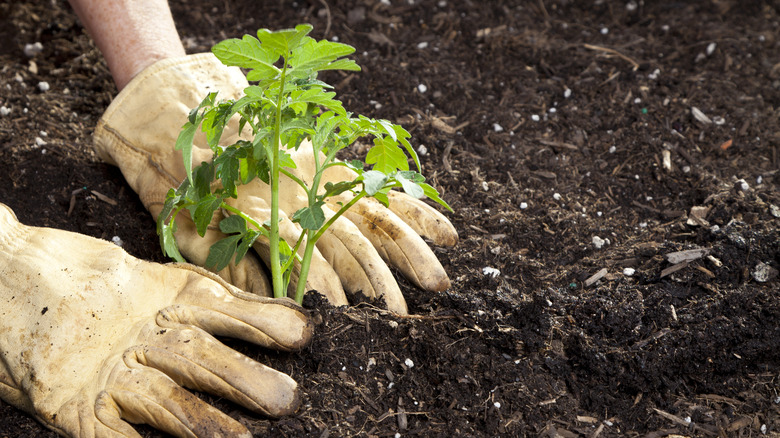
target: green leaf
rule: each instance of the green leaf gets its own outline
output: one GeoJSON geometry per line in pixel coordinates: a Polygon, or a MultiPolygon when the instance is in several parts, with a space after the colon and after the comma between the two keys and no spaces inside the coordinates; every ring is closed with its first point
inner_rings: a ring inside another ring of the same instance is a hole
{"type": "Polygon", "coordinates": [[[194,137],[198,126],[188,121],[184,125],[181,130],[175,144],[175,150],[181,150],[182,152],[185,170],[188,180],[192,181],[192,150],[194,137]]]}
{"type": "Polygon", "coordinates": [[[212,51],[219,60],[224,64],[230,66],[235,66],[252,70],[252,79],[247,79],[255,81],[267,78],[272,78],[276,76],[280,73],[280,69],[273,65],[279,60],[280,55],[269,48],[263,47],[257,39],[249,35],[245,35],[241,40],[237,39],[229,39],[221,42],[212,47],[212,51]]]}
{"type": "Polygon", "coordinates": [[[276,31],[271,31],[267,29],[262,29],[257,32],[258,39],[264,48],[279,56],[287,58],[291,52],[301,45],[304,39],[313,28],[310,24],[302,24],[293,29],[288,29],[276,31]]]}
{"type": "Polygon", "coordinates": [[[231,215],[221,220],[219,224],[220,231],[226,234],[243,233],[247,231],[247,223],[245,219],[240,216],[236,215],[231,215]]]}
{"type": "Polygon", "coordinates": [[[454,212],[450,206],[442,199],[440,197],[438,191],[427,183],[419,183],[420,187],[423,189],[425,196],[426,196],[444,207],[451,212],[454,212]]]}
{"type": "Polygon", "coordinates": [[[208,195],[200,199],[194,209],[194,213],[192,215],[193,221],[195,222],[198,235],[202,237],[204,236],[208,226],[212,221],[214,213],[220,206],[222,202],[222,199],[212,194],[208,194],[208,195]]]}
{"type": "Polygon", "coordinates": [[[246,231],[243,236],[236,250],[235,255],[235,263],[237,264],[241,261],[248,251],[251,246],[255,241],[261,234],[260,232],[251,229],[246,231]]]}
{"type": "Polygon", "coordinates": [[[369,196],[374,196],[384,187],[388,180],[388,176],[380,171],[372,170],[363,173],[361,177],[364,184],[364,189],[369,196]]]}
{"type": "Polygon", "coordinates": [[[302,208],[295,212],[292,217],[292,221],[300,224],[303,229],[316,230],[322,227],[325,221],[325,216],[322,207],[325,203],[323,201],[319,201],[310,206],[302,208]]]}
{"type": "Polygon", "coordinates": [[[379,191],[373,195],[373,198],[377,200],[386,207],[389,207],[389,198],[386,192],[384,191],[379,191]]]}
{"type": "Polygon", "coordinates": [[[372,170],[376,170],[386,174],[389,174],[397,170],[409,170],[407,158],[403,151],[398,146],[396,141],[386,137],[378,137],[374,139],[374,145],[369,151],[366,156],[366,163],[373,164],[372,170]]]}
{"type": "Polygon", "coordinates": [[[166,256],[170,257],[179,262],[186,262],[186,261],[179,251],[174,234],[176,229],[175,225],[163,224],[161,228],[161,242],[164,253],[166,256]]]}
{"type": "Polygon", "coordinates": [[[336,196],[355,187],[357,183],[350,181],[342,181],[336,183],[326,182],[324,186],[325,192],[318,198],[325,199],[332,196],[336,196]]]}
{"type": "Polygon", "coordinates": [[[236,250],[238,242],[243,236],[239,234],[228,236],[218,241],[211,246],[205,264],[207,268],[211,268],[216,271],[220,271],[226,267],[231,261],[236,250]]]}
{"type": "Polygon", "coordinates": [[[400,183],[405,193],[415,198],[419,199],[425,196],[423,188],[419,184],[419,183],[412,180],[408,179],[399,171],[395,176],[396,181],[400,183]]]}
{"type": "Polygon", "coordinates": [[[354,48],[345,44],[324,40],[319,41],[309,40],[292,53],[290,64],[292,64],[291,75],[304,74],[307,76],[312,72],[323,70],[332,70],[337,69],[359,71],[360,69],[354,61],[348,60],[339,60],[343,62],[336,61],[337,59],[351,54],[355,52],[354,48]]]}
{"type": "Polygon", "coordinates": [[[319,88],[313,88],[305,90],[297,90],[290,93],[290,99],[285,105],[286,108],[297,103],[309,103],[323,106],[339,114],[344,114],[346,113],[340,101],[332,99],[336,94],[335,92],[326,92],[319,88]]]}

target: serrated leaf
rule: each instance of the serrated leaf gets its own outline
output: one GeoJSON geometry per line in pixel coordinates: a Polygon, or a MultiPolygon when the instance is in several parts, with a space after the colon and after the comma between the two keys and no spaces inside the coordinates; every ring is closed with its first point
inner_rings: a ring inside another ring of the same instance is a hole
{"type": "Polygon", "coordinates": [[[229,39],[221,42],[212,47],[212,51],[219,60],[224,64],[230,66],[235,66],[253,70],[252,74],[256,77],[249,80],[257,80],[274,77],[280,73],[280,69],[273,65],[279,60],[280,55],[271,50],[262,46],[258,40],[250,35],[246,35],[241,39],[229,39]]]}
{"type": "Polygon", "coordinates": [[[388,176],[380,171],[372,170],[363,173],[361,177],[364,184],[364,189],[369,196],[374,196],[384,187],[388,180],[388,176]]]}
{"type": "Polygon", "coordinates": [[[345,44],[324,40],[319,41],[309,40],[292,53],[291,62],[293,66],[291,74],[295,75],[297,71],[308,76],[312,72],[323,70],[343,69],[345,70],[358,68],[354,61],[346,60],[341,60],[345,62],[334,65],[339,58],[349,55],[355,52],[354,48],[345,44]]]}
{"type": "Polygon", "coordinates": [[[319,201],[310,206],[302,208],[295,212],[291,218],[293,222],[299,223],[303,229],[314,230],[321,228],[325,221],[325,216],[322,207],[324,205],[324,201],[319,201]]]}
{"type": "Polygon", "coordinates": [[[198,203],[197,203],[191,216],[196,225],[197,233],[202,237],[204,236],[208,226],[211,222],[215,211],[220,207],[222,200],[218,197],[212,194],[208,194],[208,195],[200,199],[198,203]]]}
{"type": "Polygon", "coordinates": [[[231,215],[221,220],[219,224],[220,231],[226,234],[243,233],[247,231],[247,224],[246,220],[242,217],[237,215],[231,215]]]}
{"type": "Polygon", "coordinates": [[[205,263],[206,267],[219,271],[225,268],[231,261],[236,251],[237,245],[242,236],[239,234],[228,236],[216,242],[210,247],[208,256],[205,263]]]}
{"type": "Polygon", "coordinates": [[[386,137],[378,137],[374,139],[374,145],[369,151],[366,156],[366,163],[373,164],[372,170],[376,170],[386,174],[389,174],[398,170],[409,170],[407,158],[403,151],[398,147],[396,142],[386,137]]]}
{"type": "Polygon", "coordinates": [[[290,53],[304,42],[307,34],[314,28],[308,24],[300,24],[294,29],[287,29],[276,31],[271,31],[267,29],[262,29],[257,32],[258,39],[264,48],[279,56],[287,58],[290,53]]]}
{"type": "Polygon", "coordinates": [[[262,233],[250,229],[244,234],[236,250],[235,255],[235,263],[237,264],[241,261],[248,251],[248,250],[255,241],[262,233]]]}

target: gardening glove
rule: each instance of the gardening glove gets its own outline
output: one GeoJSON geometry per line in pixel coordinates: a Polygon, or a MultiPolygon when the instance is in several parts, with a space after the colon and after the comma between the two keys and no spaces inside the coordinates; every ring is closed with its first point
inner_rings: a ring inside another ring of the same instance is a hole
{"type": "MultiPolygon", "coordinates": [[[[218,99],[236,99],[248,84],[240,70],[223,66],[211,53],[160,61],[140,73],[116,98],[99,122],[95,132],[95,143],[98,153],[105,161],[118,165],[125,177],[155,218],[160,213],[168,189],[177,186],[186,177],[181,154],[172,147],[189,112],[210,92],[219,91],[218,99]]],[[[391,310],[405,314],[406,306],[399,288],[382,256],[390,263],[397,266],[421,287],[431,290],[442,290],[449,287],[449,281],[441,265],[419,235],[430,238],[434,244],[452,245],[458,240],[454,228],[443,216],[422,202],[402,194],[393,195],[389,212],[377,203],[361,202],[351,219],[364,218],[359,226],[346,217],[340,218],[329,233],[320,240],[309,274],[307,288],[320,291],[335,305],[347,304],[344,288],[351,293],[361,292],[370,297],[383,297],[391,310]],[[403,267],[409,254],[421,254],[412,271],[403,267]],[[406,221],[405,233],[399,236],[397,228],[406,221]],[[417,234],[414,246],[409,246],[410,234],[417,234]]],[[[194,224],[176,220],[179,225],[176,235],[182,254],[194,263],[204,265],[211,244],[222,237],[216,229],[209,230],[205,239],[197,236],[194,224]]],[[[258,179],[241,188],[235,206],[261,222],[270,218],[270,198],[267,187],[258,179]]],[[[226,280],[253,292],[267,294],[269,289],[256,259],[246,258],[237,266],[231,266],[219,273],[226,280]]],[[[300,229],[288,219],[297,209],[298,202],[294,199],[284,205],[280,233],[290,244],[294,243],[300,229]]],[[[205,136],[199,132],[195,139],[193,151],[193,166],[211,159],[212,152],[206,145],[205,136]]],[[[223,133],[223,143],[232,144],[238,137],[238,124],[235,120],[223,133]]],[[[267,240],[258,239],[255,248],[261,257],[268,257],[267,240]]],[[[281,198],[296,197],[295,193],[282,192],[281,198]]]]}
{"type": "Polygon", "coordinates": [[[279,350],[299,350],[309,342],[313,327],[301,308],[288,299],[263,298],[237,289],[212,273],[188,264],[161,265],[136,259],[109,242],[59,230],[21,225],[8,207],[0,203],[0,334],[0,399],[35,416],[42,423],[60,434],[75,437],[141,437],[129,423],[145,423],[178,437],[252,436],[241,424],[183,389],[180,385],[226,398],[254,411],[275,417],[293,413],[300,404],[296,384],[290,377],[258,363],[218,342],[212,335],[234,337],[279,350]]]}

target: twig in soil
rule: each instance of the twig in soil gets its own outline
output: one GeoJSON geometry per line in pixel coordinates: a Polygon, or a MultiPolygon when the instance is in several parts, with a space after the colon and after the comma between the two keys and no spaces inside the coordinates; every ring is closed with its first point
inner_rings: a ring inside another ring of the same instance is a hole
{"type": "Polygon", "coordinates": [[[665,328],[652,335],[647,339],[636,342],[631,348],[631,350],[637,350],[642,348],[649,343],[654,341],[670,333],[672,329],[665,328]]]}
{"type": "Polygon", "coordinates": [[[608,271],[607,268],[603,268],[584,281],[584,286],[587,287],[591,286],[593,284],[602,278],[606,275],[608,271]]]}
{"type": "Polygon", "coordinates": [[[684,261],[664,269],[661,273],[659,277],[659,278],[663,278],[688,266],[690,262],[688,261],[684,261]]]}
{"type": "Polygon", "coordinates": [[[681,418],[673,414],[655,408],[652,409],[661,416],[673,422],[685,427],[691,427],[695,430],[702,432],[706,435],[713,436],[718,434],[706,428],[693,423],[690,420],[681,418]]]}
{"type": "Polygon", "coordinates": [[[579,149],[578,147],[572,144],[564,142],[558,141],[552,141],[540,139],[537,139],[538,142],[544,145],[549,146],[555,148],[562,148],[567,149],[573,151],[578,151],[579,149]]]}
{"type": "Polygon", "coordinates": [[[584,44],[585,48],[592,50],[600,51],[612,54],[619,57],[633,65],[633,69],[631,70],[636,71],[639,67],[639,63],[631,58],[621,53],[614,49],[609,48],[595,45],[588,44],[584,44]]]}
{"type": "Polygon", "coordinates": [[[325,0],[320,0],[324,7],[326,12],[326,25],[325,30],[323,34],[323,36],[327,37],[331,27],[331,21],[332,17],[331,16],[331,12],[329,6],[325,0]]]}
{"type": "Polygon", "coordinates": [[[673,252],[666,254],[665,257],[669,263],[678,264],[684,262],[688,262],[696,260],[705,256],[709,254],[710,250],[706,248],[696,248],[698,249],[693,249],[673,252]]]}
{"type": "Polygon", "coordinates": [[[442,163],[444,168],[448,173],[452,174],[453,172],[452,168],[449,161],[449,157],[454,143],[455,142],[449,141],[443,153],[442,158],[442,163]]]}

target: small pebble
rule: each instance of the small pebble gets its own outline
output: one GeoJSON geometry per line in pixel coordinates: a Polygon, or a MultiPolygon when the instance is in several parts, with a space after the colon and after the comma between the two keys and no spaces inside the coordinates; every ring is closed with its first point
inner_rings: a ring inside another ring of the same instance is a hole
{"type": "Polygon", "coordinates": [[[572,92],[572,90],[568,88],[564,91],[564,98],[568,98],[567,99],[571,96],[572,92]]]}
{"type": "Polygon", "coordinates": [[[612,154],[616,152],[616,145],[615,147],[614,145],[609,148],[609,153],[612,154]]]}
{"type": "Polygon", "coordinates": [[[496,278],[499,274],[500,276],[500,270],[490,267],[484,267],[483,270],[483,275],[488,276],[492,277],[490,278],[496,278]]]}
{"type": "Polygon", "coordinates": [[[554,193],[553,198],[554,200],[559,201],[563,198],[562,197],[558,192],[554,193]]]}
{"type": "Polygon", "coordinates": [[[495,408],[500,409],[501,407],[501,403],[499,402],[494,402],[494,404],[493,404],[495,408]]]}
{"type": "Polygon", "coordinates": [[[500,124],[496,123],[494,123],[493,126],[493,130],[496,132],[500,132],[504,131],[504,129],[500,124]]]}
{"type": "Polygon", "coordinates": [[[528,206],[529,205],[525,202],[521,202],[519,205],[519,208],[522,209],[526,209],[528,206]]]}
{"type": "Polygon", "coordinates": [[[47,82],[43,81],[41,82],[39,82],[37,86],[41,92],[45,92],[49,90],[50,88],[49,84],[47,82]]]}
{"type": "Polygon", "coordinates": [[[421,93],[425,93],[427,90],[427,86],[424,84],[419,84],[417,87],[418,91],[421,93]]]}
{"type": "Polygon", "coordinates": [[[421,42],[417,44],[417,48],[420,49],[424,49],[428,47],[428,42],[421,42]]]}
{"type": "Polygon", "coordinates": [[[418,148],[417,150],[420,155],[427,155],[428,151],[427,147],[426,146],[421,144],[418,148]]]}
{"type": "Polygon", "coordinates": [[[635,272],[635,269],[633,268],[627,267],[623,269],[623,274],[627,276],[633,276],[635,272]]]}
{"type": "Polygon", "coordinates": [[[603,35],[605,35],[609,33],[609,29],[605,27],[603,27],[602,29],[601,27],[600,33],[603,35]]]}
{"type": "Polygon", "coordinates": [[[24,48],[24,52],[25,56],[30,57],[32,57],[39,53],[43,50],[43,46],[41,42],[36,42],[32,44],[26,44],[24,48]]]}
{"type": "Polygon", "coordinates": [[[0,106],[0,116],[6,116],[10,114],[11,112],[11,111],[8,107],[4,106],[0,106]]]}
{"type": "Polygon", "coordinates": [[[608,240],[603,239],[598,236],[593,236],[592,239],[592,243],[596,249],[601,249],[604,245],[608,243],[608,240]]]}
{"type": "Polygon", "coordinates": [[[711,56],[714,52],[717,46],[717,45],[714,41],[707,46],[706,51],[707,56],[711,56]]]}
{"type": "Polygon", "coordinates": [[[536,114],[533,114],[531,117],[532,120],[536,122],[540,121],[540,116],[536,114]]]}
{"type": "Polygon", "coordinates": [[[408,359],[405,359],[404,363],[408,368],[412,368],[414,367],[414,363],[410,358],[406,358],[408,359]]]}
{"type": "Polygon", "coordinates": [[[46,140],[45,142],[41,137],[36,137],[35,139],[35,143],[37,147],[39,147],[47,144],[46,140]]]}

